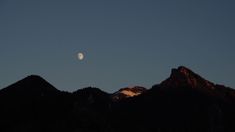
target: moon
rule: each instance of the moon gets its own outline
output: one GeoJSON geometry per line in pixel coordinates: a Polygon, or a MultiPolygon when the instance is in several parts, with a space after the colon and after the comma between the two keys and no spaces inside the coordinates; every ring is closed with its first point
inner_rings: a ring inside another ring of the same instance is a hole
{"type": "Polygon", "coordinates": [[[77,56],[79,60],[83,60],[84,58],[84,54],[82,53],[78,53],[77,56]]]}

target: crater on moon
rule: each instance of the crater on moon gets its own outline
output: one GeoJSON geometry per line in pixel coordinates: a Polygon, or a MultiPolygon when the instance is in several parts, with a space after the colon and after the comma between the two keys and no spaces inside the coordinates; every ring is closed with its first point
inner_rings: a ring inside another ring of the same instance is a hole
{"type": "Polygon", "coordinates": [[[84,54],[82,53],[78,53],[77,56],[79,60],[83,60],[84,58],[84,54]]]}

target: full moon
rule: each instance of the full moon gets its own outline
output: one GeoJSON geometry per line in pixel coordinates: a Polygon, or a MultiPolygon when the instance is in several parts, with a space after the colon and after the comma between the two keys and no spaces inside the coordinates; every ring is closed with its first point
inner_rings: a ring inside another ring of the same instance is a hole
{"type": "Polygon", "coordinates": [[[77,56],[79,60],[83,60],[84,58],[84,54],[82,53],[78,53],[77,56]]]}

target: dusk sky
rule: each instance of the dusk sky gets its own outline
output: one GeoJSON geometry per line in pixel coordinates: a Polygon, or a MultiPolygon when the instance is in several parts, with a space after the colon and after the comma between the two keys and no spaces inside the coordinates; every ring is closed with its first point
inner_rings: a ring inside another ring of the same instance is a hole
{"type": "Polygon", "coordinates": [[[3,88],[29,75],[34,74],[40,75],[60,90],[68,91],[72,91],[89,86],[98,87],[103,90],[109,92],[113,92],[124,87],[138,85],[149,88],[153,85],[159,83],[168,77],[172,68],[183,65],[191,69],[210,81],[235,88],[235,4],[234,0],[0,0],[0,88],[3,88]],[[77,55],[80,52],[84,53],[85,57],[82,61],[78,60],[77,55]]]}

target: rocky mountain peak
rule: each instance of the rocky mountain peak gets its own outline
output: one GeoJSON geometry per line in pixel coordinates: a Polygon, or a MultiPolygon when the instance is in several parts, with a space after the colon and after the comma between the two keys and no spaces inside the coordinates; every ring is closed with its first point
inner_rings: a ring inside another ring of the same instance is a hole
{"type": "Polygon", "coordinates": [[[180,87],[178,86],[184,87],[201,88],[207,88],[212,89],[214,88],[214,84],[208,81],[197,74],[193,72],[193,71],[186,67],[182,66],[181,66],[176,69],[172,69],[170,77],[161,83],[162,86],[167,87],[180,87]]]}

